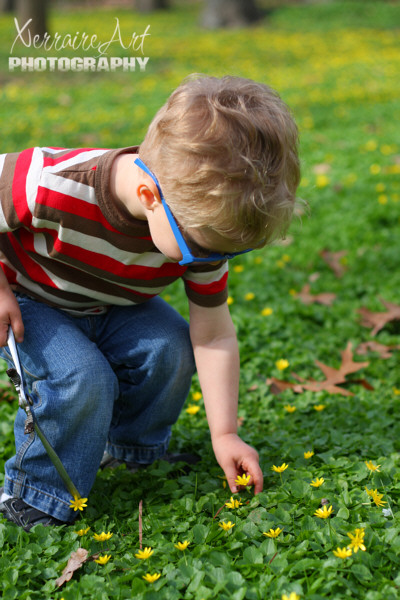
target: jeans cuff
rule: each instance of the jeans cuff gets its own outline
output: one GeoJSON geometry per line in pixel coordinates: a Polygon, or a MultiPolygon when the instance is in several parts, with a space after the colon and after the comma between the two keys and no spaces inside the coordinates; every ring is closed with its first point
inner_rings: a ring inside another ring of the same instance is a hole
{"type": "Polygon", "coordinates": [[[78,515],[69,507],[69,502],[57,497],[53,494],[35,487],[27,482],[25,482],[21,490],[21,485],[6,475],[4,486],[4,492],[14,497],[19,497],[29,505],[57,519],[72,524],[78,515]]]}
{"type": "Polygon", "coordinates": [[[115,458],[127,462],[132,462],[145,465],[151,464],[165,455],[169,445],[171,434],[169,433],[167,437],[163,442],[156,446],[134,446],[120,445],[108,442],[106,446],[106,452],[110,454],[115,458]]]}

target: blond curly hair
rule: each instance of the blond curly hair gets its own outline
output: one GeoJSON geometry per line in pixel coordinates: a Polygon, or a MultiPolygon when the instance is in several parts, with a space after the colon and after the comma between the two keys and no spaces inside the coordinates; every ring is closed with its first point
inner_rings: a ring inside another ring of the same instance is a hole
{"type": "Polygon", "coordinates": [[[157,176],[168,204],[183,229],[191,228],[210,229],[235,243],[252,247],[263,245],[283,236],[290,222],[296,202],[296,190],[301,176],[297,149],[298,130],[288,108],[276,92],[266,85],[239,77],[227,76],[220,78],[198,75],[193,75],[183,81],[155,116],[140,147],[140,157],[157,176]]]}

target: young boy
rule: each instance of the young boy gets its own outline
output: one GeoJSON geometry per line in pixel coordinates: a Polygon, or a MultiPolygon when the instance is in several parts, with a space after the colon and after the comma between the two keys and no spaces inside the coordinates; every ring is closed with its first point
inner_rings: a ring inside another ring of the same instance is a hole
{"type": "MultiPolygon", "coordinates": [[[[246,79],[231,77],[216,78],[199,76],[183,81],[156,115],[141,146],[116,150],[40,148],[0,156],[0,257],[0,333],[1,357],[13,364],[6,344],[9,325],[15,333],[27,388],[38,423],[59,456],[81,496],[88,497],[105,449],[116,460],[147,465],[166,454],[172,424],[176,421],[189,390],[195,366],[200,380],[216,460],[225,472],[231,492],[237,491],[236,476],[249,473],[256,494],[262,490],[263,478],[256,451],[237,436],[239,356],[235,333],[226,302],[228,258],[264,245],[283,234],[292,216],[299,177],[297,129],[284,102],[268,87],[246,79]],[[157,295],[176,278],[183,278],[190,309],[190,326],[157,295]]],[[[24,434],[25,411],[19,409],[15,424],[16,455],[6,462],[0,509],[3,516],[28,530],[36,523],[57,524],[73,521],[70,497],[36,433],[24,434]]]]}

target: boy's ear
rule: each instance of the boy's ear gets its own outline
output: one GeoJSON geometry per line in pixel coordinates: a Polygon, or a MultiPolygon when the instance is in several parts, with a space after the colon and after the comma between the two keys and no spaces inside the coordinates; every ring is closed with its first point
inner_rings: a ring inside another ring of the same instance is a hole
{"type": "Polygon", "coordinates": [[[161,202],[156,186],[154,187],[149,184],[141,183],[137,188],[137,196],[142,205],[148,210],[154,210],[161,202]]]}

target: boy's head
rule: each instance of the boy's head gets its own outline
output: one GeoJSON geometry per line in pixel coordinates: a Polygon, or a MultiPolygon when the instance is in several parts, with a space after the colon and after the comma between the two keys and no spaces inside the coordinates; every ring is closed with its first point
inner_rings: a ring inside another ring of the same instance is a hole
{"type": "Polygon", "coordinates": [[[254,247],[263,245],[283,235],[290,221],[295,203],[295,193],[299,182],[300,172],[297,151],[297,128],[286,105],[272,89],[265,85],[241,78],[228,76],[220,78],[200,76],[187,79],[174,91],[167,102],[155,116],[140,148],[140,157],[157,176],[168,204],[182,229],[199,229],[205,232],[215,233],[240,246],[254,247]]]}

